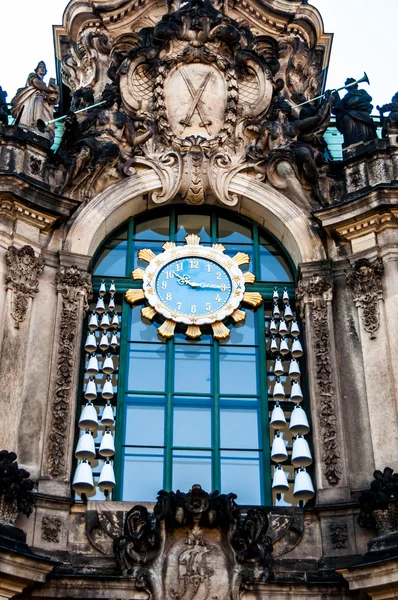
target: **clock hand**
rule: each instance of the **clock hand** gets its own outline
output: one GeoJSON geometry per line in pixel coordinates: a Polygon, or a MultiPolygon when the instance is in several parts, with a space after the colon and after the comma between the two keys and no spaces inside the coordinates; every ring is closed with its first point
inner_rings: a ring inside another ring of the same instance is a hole
{"type": "Polygon", "coordinates": [[[174,272],[175,271],[170,271],[173,275],[179,279],[178,283],[181,285],[187,284],[193,286],[191,287],[196,287],[196,284],[191,283],[189,280],[189,275],[187,275],[181,276],[174,272]]]}

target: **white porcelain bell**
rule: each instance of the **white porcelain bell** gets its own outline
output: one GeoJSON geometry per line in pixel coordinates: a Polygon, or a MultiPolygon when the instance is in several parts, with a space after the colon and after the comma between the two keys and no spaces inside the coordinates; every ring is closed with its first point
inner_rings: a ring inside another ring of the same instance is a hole
{"type": "Polygon", "coordinates": [[[102,368],[102,371],[106,374],[108,375],[113,373],[115,370],[114,363],[113,365],[113,360],[110,354],[108,354],[104,361],[102,368]]]}
{"type": "Polygon", "coordinates": [[[285,307],[284,314],[284,318],[287,320],[285,321],[289,321],[293,319],[293,314],[290,304],[286,304],[285,307]]]}
{"type": "Polygon", "coordinates": [[[277,402],[275,406],[273,409],[271,416],[270,424],[273,429],[282,429],[286,424],[286,419],[284,413],[282,409],[278,403],[277,402]]]}
{"type": "Polygon", "coordinates": [[[312,498],[315,494],[313,485],[311,479],[309,475],[304,468],[300,468],[296,474],[295,479],[293,495],[295,499],[300,500],[306,501],[312,498]]]}
{"type": "Polygon", "coordinates": [[[73,480],[72,485],[73,490],[79,494],[92,492],[94,489],[94,485],[92,471],[90,466],[88,462],[84,460],[77,466],[73,480]]]}
{"type": "Polygon", "coordinates": [[[102,467],[98,484],[99,489],[103,492],[106,490],[112,490],[116,484],[114,472],[111,462],[107,461],[102,467]]]}
{"type": "Polygon", "coordinates": [[[278,377],[283,375],[284,373],[283,364],[280,357],[277,357],[277,358],[274,365],[274,371],[273,369],[274,374],[278,377]]]}
{"type": "Polygon", "coordinates": [[[299,365],[296,359],[294,358],[292,358],[290,362],[289,369],[289,376],[295,378],[300,376],[300,374],[301,374],[299,365]]]}
{"type": "Polygon", "coordinates": [[[87,383],[85,391],[84,396],[88,401],[94,401],[97,397],[97,392],[96,385],[94,379],[95,378],[90,377],[89,381],[87,383]]]}
{"type": "Polygon", "coordinates": [[[88,363],[86,370],[87,374],[91,375],[89,376],[94,376],[99,373],[98,359],[97,359],[96,355],[92,355],[89,360],[88,363]]]}
{"type": "Polygon", "coordinates": [[[280,317],[280,310],[277,302],[275,302],[273,308],[273,316],[277,318],[280,317]]]}
{"type": "Polygon", "coordinates": [[[300,402],[304,399],[303,398],[301,387],[297,380],[292,380],[291,392],[290,397],[290,401],[295,402],[300,402]]]}
{"type": "Polygon", "coordinates": [[[113,409],[109,401],[108,401],[103,411],[101,421],[101,425],[103,425],[109,427],[113,425],[114,423],[114,418],[113,409]]]}
{"type": "Polygon", "coordinates": [[[90,401],[83,408],[81,414],[78,424],[80,429],[84,429],[95,430],[98,428],[98,423],[97,412],[94,406],[90,401]]]}
{"type": "Polygon", "coordinates": [[[105,306],[103,298],[100,296],[98,299],[95,310],[99,314],[101,314],[105,312],[105,306]]]}
{"type": "Polygon", "coordinates": [[[273,441],[271,454],[271,458],[273,461],[278,463],[286,461],[288,457],[288,455],[285,444],[282,438],[277,434],[276,434],[273,441]]]}
{"type": "Polygon", "coordinates": [[[92,353],[96,351],[97,347],[95,335],[93,333],[89,333],[86,340],[85,345],[85,351],[89,353],[92,353]]]}
{"type": "Polygon", "coordinates": [[[110,323],[108,314],[105,312],[102,317],[100,325],[101,329],[106,330],[108,330],[110,327],[110,323]]]}
{"type": "Polygon", "coordinates": [[[90,331],[94,331],[98,329],[98,318],[95,312],[93,312],[90,318],[89,322],[88,327],[90,331]]]}
{"type": "Polygon", "coordinates": [[[103,333],[100,340],[99,346],[100,350],[104,352],[105,351],[109,349],[109,339],[107,333],[103,333]]]}
{"type": "Polygon", "coordinates": [[[292,355],[293,357],[298,358],[302,356],[303,354],[303,350],[300,342],[296,337],[293,341],[292,346],[292,351],[291,349],[292,355]]]}
{"type": "Polygon", "coordinates": [[[304,435],[308,433],[310,430],[309,424],[307,416],[305,412],[299,404],[296,404],[291,414],[289,427],[289,431],[294,435],[300,434],[304,435]]]}
{"type": "Polygon", "coordinates": [[[272,336],[270,346],[270,350],[273,354],[274,353],[278,351],[278,344],[276,339],[275,336],[272,336]]]}
{"type": "Polygon", "coordinates": [[[75,453],[75,457],[80,460],[86,459],[93,460],[96,456],[95,446],[94,439],[92,435],[87,428],[85,431],[79,438],[75,453]]]}
{"type": "Polygon", "coordinates": [[[103,387],[102,396],[104,399],[109,400],[113,398],[114,394],[113,389],[112,382],[109,376],[108,376],[103,387]]]}
{"type": "Polygon", "coordinates": [[[102,456],[109,457],[113,456],[115,453],[114,439],[113,436],[110,431],[108,427],[103,435],[101,443],[99,450],[99,454],[102,456]]]}
{"type": "Polygon", "coordinates": [[[116,290],[115,285],[113,280],[112,279],[111,284],[109,290],[110,293],[113,294],[117,291],[116,290]]]}
{"type": "Polygon", "coordinates": [[[273,294],[273,298],[274,302],[278,300],[279,298],[279,294],[277,288],[274,288],[273,294]]]}
{"type": "Polygon", "coordinates": [[[284,388],[282,384],[279,380],[279,378],[277,378],[277,380],[274,386],[273,390],[273,394],[272,396],[274,401],[283,401],[285,398],[285,393],[284,388]]]}
{"type": "Polygon", "coordinates": [[[282,299],[285,304],[288,304],[289,302],[289,296],[287,290],[287,288],[284,288],[282,299]]]}
{"type": "Polygon", "coordinates": [[[286,321],[283,319],[282,318],[279,324],[279,335],[284,336],[288,333],[288,329],[286,321]]]}
{"type": "Polygon", "coordinates": [[[99,295],[102,296],[106,294],[106,290],[105,281],[103,280],[102,279],[99,291],[99,295]]]}
{"type": "Polygon", "coordinates": [[[280,353],[283,355],[285,355],[289,353],[289,348],[287,340],[284,336],[281,340],[280,349],[280,353]]]}
{"type": "Polygon", "coordinates": [[[293,320],[292,324],[291,325],[290,333],[292,336],[293,337],[298,337],[300,334],[300,329],[296,320],[293,320]]]}
{"type": "Polygon", "coordinates": [[[292,457],[291,461],[294,467],[305,467],[309,466],[312,462],[312,457],[308,443],[300,433],[296,438],[293,443],[292,452],[292,457]]]}
{"type": "Polygon", "coordinates": [[[111,348],[115,350],[118,346],[118,339],[116,334],[113,334],[111,338],[111,340],[110,344],[111,348]]]}
{"type": "Polygon", "coordinates": [[[110,298],[108,306],[108,310],[113,311],[115,308],[114,294],[112,294],[110,298]]]}
{"type": "Polygon", "coordinates": [[[120,326],[118,315],[116,311],[113,316],[111,326],[115,329],[119,327],[119,324],[120,326]]]}
{"type": "Polygon", "coordinates": [[[272,318],[270,322],[269,331],[272,334],[276,334],[278,332],[278,328],[276,324],[275,319],[272,318]]]}
{"type": "Polygon", "coordinates": [[[272,490],[277,493],[283,493],[289,491],[289,486],[286,475],[284,471],[282,466],[279,465],[274,468],[274,474],[272,486],[272,490]]]}

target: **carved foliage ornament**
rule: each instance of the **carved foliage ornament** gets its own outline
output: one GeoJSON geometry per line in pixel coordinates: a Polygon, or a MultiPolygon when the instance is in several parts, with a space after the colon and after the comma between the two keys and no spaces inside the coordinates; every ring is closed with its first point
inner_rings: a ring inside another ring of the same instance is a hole
{"type": "Polygon", "coordinates": [[[88,300],[91,295],[91,278],[89,274],[80,270],[75,266],[61,267],[57,277],[57,288],[62,298],[56,380],[52,410],[52,419],[48,450],[48,471],[53,477],[57,477],[65,473],[66,461],[67,440],[69,436],[69,421],[72,386],[76,364],[75,356],[76,352],[76,344],[81,325],[79,318],[79,304],[82,303],[84,312],[88,309],[88,300]]]}
{"type": "Polygon", "coordinates": [[[384,267],[380,259],[373,263],[366,259],[361,259],[355,262],[353,271],[347,274],[347,283],[352,289],[352,293],[354,301],[357,307],[361,309],[363,326],[365,330],[370,334],[370,339],[376,338],[376,332],[380,324],[379,301],[382,300],[382,284],[381,279],[384,271],[384,267]]]}
{"type": "Polygon", "coordinates": [[[332,521],[329,525],[330,538],[334,549],[347,549],[348,530],[347,523],[340,521],[332,521]]]}
{"type": "Polygon", "coordinates": [[[42,256],[36,257],[33,248],[27,245],[19,249],[10,245],[6,254],[7,273],[6,278],[6,287],[13,290],[11,314],[15,322],[15,327],[19,329],[19,323],[25,320],[26,315],[29,303],[29,298],[33,298],[35,294],[39,291],[39,282],[38,277],[44,268],[44,260],[42,256]]]}
{"type": "Polygon", "coordinates": [[[311,339],[315,360],[315,370],[317,393],[319,400],[319,419],[323,444],[323,451],[322,460],[324,464],[324,474],[330,485],[337,485],[341,477],[340,453],[337,429],[336,406],[336,392],[332,372],[331,347],[328,317],[328,304],[331,300],[332,288],[332,283],[327,281],[324,276],[312,276],[299,281],[296,297],[300,304],[302,318],[305,313],[305,305],[309,305],[310,309],[311,339]]]}
{"type": "Polygon", "coordinates": [[[41,530],[42,538],[45,542],[60,543],[60,536],[62,524],[62,520],[60,518],[53,516],[44,516],[42,520],[42,526],[41,530]]]}

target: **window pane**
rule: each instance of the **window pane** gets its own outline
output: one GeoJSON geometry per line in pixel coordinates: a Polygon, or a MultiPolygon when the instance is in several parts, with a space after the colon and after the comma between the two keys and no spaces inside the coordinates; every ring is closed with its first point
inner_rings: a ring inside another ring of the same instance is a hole
{"type": "Polygon", "coordinates": [[[176,237],[176,241],[184,241],[186,235],[192,233],[199,235],[201,238],[201,242],[211,242],[211,236],[210,215],[203,215],[187,214],[178,216],[178,221],[176,237]]]}
{"type": "Polygon", "coordinates": [[[132,242],[132,261],[133,269],[139,267],[145,270],[148,264],[145,260],[138,259],[138,254],[139,250],[144,249],[151,249],[155,254],[159,254],[163,252],[162,246],[163,242],[149,241],[145,242],[145,241],[132,242]]]}
{"type": "Polygon", "coordinates": [[[149,221],[136,225],[134,239],[139,240],[169,240],[169,216],[165,216],[149,221]]]}
{"type": "Polygon", "coordinates": [[[151,391],[163,392],[165,390],[166,356],[166,347],[161,344],[145,344],[133,343],[129,345],[128,366],[128,382],[127,384],[128,390],[151,391]]]}
{"type": "MultiPolygon", "coordinates": [[[[212,447],[211,438],[212,427],[211,424],[211,409],[203,407],[189,407],[175,406],[173,413],[173,446],[203,447],[212,447]]],[[[186,399],[187,403],[190,400],[186,399]]]]}
{"type": "Polygon", "coordinates": [[[237,502],[240,504],[261,504],[260,465],[260,456],[258,452],[245,452],[239,453],[231,451],[223,451],[221,454],[221,493],[228,493],[232,491],[238,495],[237,502]]]}
{"type": "Polygon", "coordinates": [[[221,447],[226,448],[235,448],[256,449],[260,447],[259,441],[258,410],[238,409],[226,409],[222,408],[220,411],[220,425],[221,447]]]}
{"type": "Polygon", "coordinates": [[[226,395],[234,394],[251,395],[255,395],[258,393],[257,389],[256,348],[244,348],[224,346],[220,348],[220,393],[226,395]]]}
{"type": "Polygon", "coordinates": [[[116,239],[106,245],[101,252],[97,261],[96,266],[93,274],[99,276],[120,277],[125,277],[126,273],[127,242],[127,240],[125,240],[116,239]]]}
{"type": "Polygon", "coordinates": [[[230,329],[230,337],[224,342],[222,344],[236,345],[240,344],[247,345],[255,345],[257,341],[257,333],[256,329],[257,323],[257,315],[253,310],[249,310],[245,306],[244,310],[246,317],[243,323],[234,324],[230,329]]]}
{"type": "Polygon", "coordinates": [[[210,359],[211,353],[209,347],[199,346],[175,345],[175,362],[174,385],[174,391],[180,393],[194,392],[197,393],[210,393],[211,377],[211,363],[210,359]]]}
{"type": "Polygon", "coordinates": [[[252,243],[252,237],[251,228],[247,226],[229,221],[221,218],[218,221],[218,238],[220,242],[227,243],[252,243]]]}
{"type": "Polygon", "coordinates": [[[283,256],[279,255],[279,253],[275,251],[275,247],[264,238],[260,237],[260,244],[259,248],[260,258],[260,265],[261,281],[274,281],[285,282],[292,281],[289,267],[287,262],[283,256]]]}
{"type": "Polygon", "coordinates": [[[253,252],[254,254],[253,246],[233,244],[233,245],[229,244],[225,244],[225,248],[226,248],[225,252],[228,256],[232,257],[238,253],[238,252],[242,252],[249,255],[250,261],[248,264],[244,264],[239,266],[242,272],[252,271],[253,273],[254,267],[253,252]]]}
{"type": "Polygon", "coordinates": [[[211,452],[201,451],[193,451],[177,450],[173,452],[173,477],[172,486],[173,490],[179,489],[187,492],[195,483],[199,483],[203,489],[208,490],[212,489],[211,474],[211,452]]]}
{"type": "Polygon", "coordinates": [[[163,488],[163,450],[141,448],[131,452],[126,452],[124,458],[124,470],[123,483],[122,500],[127,501],[142,501],[155,502],[158,491],[163,488]]]}
{"type": "Polygon", "coordinates": [[[131,318],[129,338],[132,341],[158,342],[159,340],[157,333],[157,326],[153,323],[148,320],[143,318],[141,314],[141,306],[134,306],[131,311],[131,318]]]}
{"type": "Polygon", "coordinates": [[[125,445],[139,445],[160,446],[164,445],[164,407],[153,405],[126,405],[125,430],[125,445]]]}

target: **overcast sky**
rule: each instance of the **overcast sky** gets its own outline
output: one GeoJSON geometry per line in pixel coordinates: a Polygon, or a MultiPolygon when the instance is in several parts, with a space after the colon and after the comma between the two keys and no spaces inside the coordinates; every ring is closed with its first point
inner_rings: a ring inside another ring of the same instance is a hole
{"type": "MultiPolygon", "coordinates": [[[[373,105],[387,103],[398,89],[397,64],[397,42],[398,0],[317,0],[312,0],[312,4],[318,8],[323,17],[326,31],[335,33],[333,44],[327,87],[332,88],[341,87],[347,77],[360,78],[365,70],[371,82],[370,86],[363,85],[373,97],[373,105]]],[[[67,0],[16,0],[7,3],[2,7],[0,23],[0,84],[8,93],[9,102],[18,88],[24,85],[28,74],[33,71],[39,61],[43,60],[47,63],[48,73],[47,77],[56,75],[53,57],[52,24],[60,24],[67,0]]]]}

